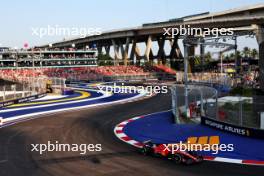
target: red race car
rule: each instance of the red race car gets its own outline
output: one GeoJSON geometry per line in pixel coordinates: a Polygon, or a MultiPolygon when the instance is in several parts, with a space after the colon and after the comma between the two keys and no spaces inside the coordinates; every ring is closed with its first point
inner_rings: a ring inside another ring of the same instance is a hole
{"type": "Polygon", "coordinates": [[[187,165],[195,163],[199,163],[203,161],[203,157],[196,152],[194,151],[186,151],[188,150],[183,151],[179,150],[175,151],[170,150],[170,145],[162,144],[155,144],[150,141],[145,141],[143,146],[140,150],[142,154],[147,155],[152,155],[166,158],[173,161],[178,164],[181,163],[187,164],[187,165]]]}

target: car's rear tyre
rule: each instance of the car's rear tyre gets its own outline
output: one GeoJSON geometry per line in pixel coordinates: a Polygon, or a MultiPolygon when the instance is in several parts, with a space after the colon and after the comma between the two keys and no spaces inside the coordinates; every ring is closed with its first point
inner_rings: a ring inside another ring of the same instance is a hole
{"type": "Polygon", "coordinates": [[[202,162],[204,160],[203,156],[198,156],[198,162],[202,162]]]}
{"type": "Polygon", "coordinates": [[[182,161],[182,156],[178,154],[174,154],[173,156],[172,154],[172,159],[176,164],[180,164],[182,161]]]}

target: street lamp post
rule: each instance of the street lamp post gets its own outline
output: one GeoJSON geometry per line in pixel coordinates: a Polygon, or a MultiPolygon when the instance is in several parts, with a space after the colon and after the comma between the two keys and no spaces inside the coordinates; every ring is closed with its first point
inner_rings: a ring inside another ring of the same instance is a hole
{"type": "Polygon", "coordinates": [[[35,57],[36,56],[32,55],[33,59],[33,64],[32,62],[33,66],[32,64],[33,68],[33,72],[32,77],[33,75],[32,83],[33,89],[33,93],[34,95],[36,91],[35,82],[36,78],[35,77],[35,70],[36,72],[35,67],[35,57]]]}
{"type": "Polygon", "coordinates": [[[185,88],[184,90],[185,94],[184,92],[185,100],[185,113],[187,117],[188,107],[188,56],[189,58],[188,53],[188,45],[186,41],[186,39],[183,40],[184,48],[184,80],[185,88]]]}
{"type": "Polygon", "coordinates": [[[220,69],[221,77],[223,74],[223,55],[220,51],[220,59],[221,62],[220,65],[221,63],[220,67],[221,65],[220,69]]]}
{"type": "Polygon", "coordinates": [[[237,37],[235,36],[234,35],[233,39],[235,43],[234,46],[235,44],[235,70],[236,70],[235,72],[237,75],[238,71],[238,58],[237,45],[237,37]]]}

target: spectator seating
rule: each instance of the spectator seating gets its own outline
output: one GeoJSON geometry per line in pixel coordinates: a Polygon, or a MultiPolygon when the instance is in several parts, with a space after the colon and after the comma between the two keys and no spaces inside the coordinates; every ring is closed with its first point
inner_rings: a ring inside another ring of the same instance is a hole
{"type": "Polygon", "coordinates": [[[146,76],[150,74],[152,72],[161,72],[171,74],[175,74],[175,71],[163,65],[157,65],[157,66],[146,68],[135,66],[108,66],[86,67],[82,67],[60,68],[45,68],[39,69],[41,68],[29,69],[6,69],[0,70],[0,78],[12,81],[21,82],[26,81],[31,77],[38,77],[47,78],[56,77],[68,79],[75,79],[75,78],[83,80],[86,79],[88,80],[91,79],[93,80],[101,76],[128,76],[139,75],[146,76]]]}

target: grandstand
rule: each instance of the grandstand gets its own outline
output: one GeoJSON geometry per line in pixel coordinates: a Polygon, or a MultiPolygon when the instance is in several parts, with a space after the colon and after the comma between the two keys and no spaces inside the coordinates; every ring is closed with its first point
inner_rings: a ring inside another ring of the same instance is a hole
{"type": "Polygon", "coordinates": [[[102,80],[106,77],[117,77],[132,76],[140,78],[141,77],[150,77],[154,75],[158,76],[159,74],[166,75],[172,75],[177,73],[168,67],[163,65],[159,65],[151,67],[127,66],[123,66],[97,66],[83,67],[55,68],[29,68],[7,69],[0,69],[0,79],[3,79],[16,82],[27,82],[29,77],[46,78],[44,79],[55,78],[62,78],[70,80],[83,80],[87,81],[92,80],[102,80]]]}
{"type": "MultiPolygon", "coordinates": [[[[52,50],[48,48],[43,50],[39,49],[23,50],[11,50],[6,48],[0,51],[0,79],[21,83],[26,83],[33,84],[32,80],[37,78],[45,82],[48,80],[56,78],[63,80],[92,81],[105,81],[128,80],[142,80],[165,79],[176,80],[180,82],[183,80],[183,72],[178,72],[165,65],[159,65],[149,66],[151,65],[141,66],[130,65],[100,66],[97,65],[97,51],[94,49],[78,49],[73,48],[55,49],[52,50]]],[[[216,76],[212,73],[197,75],[195,74],[189,75],[190,81],[200,81],[217,80],[219,75],[216,76]]]]}
{"type": "Polygon", "coordinates": [[[143,66],[145,67],[131,65],[127,66],[122,65],[110,66],[97,66],[97,52],[96,48],[77,48],[71,47],[69,48],[47,48],[41,49],[37,48],[14,50],[7,48],[0,49],[0,79],[2,79],[22,83],[31,83],[33,78],[45,79],[46,80],[53,78],[57,78],[69,80],[96,81],[128,80],[130,79],[134,80],[151,79],[159,79],[167,77],[171,78],[175,77],[176,72],[170,68],[164,65],[148,66],[143,66]]]}

